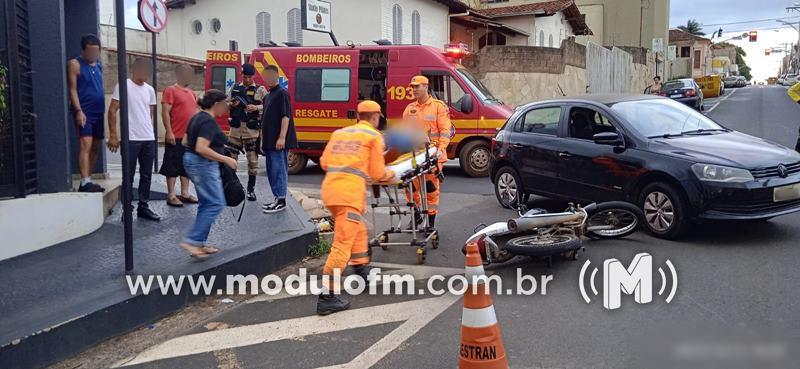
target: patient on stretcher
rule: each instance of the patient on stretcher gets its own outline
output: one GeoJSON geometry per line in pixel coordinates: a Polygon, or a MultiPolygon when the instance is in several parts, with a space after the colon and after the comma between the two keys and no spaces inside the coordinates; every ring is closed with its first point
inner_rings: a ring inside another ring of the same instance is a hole
{"type": "Polygon", "coordinates": [[[430,145],[429,139],[425,133],[415,129],[414,130],[412,125],[399,124],[386,130],[384,134],[384,140],[387,149],[384,155],[385,161],[387,168],[394,171],[397,175],[393,184],[399,182],[404,173],[408,172],[418,165],[422,164],[426,161],[425,148],[428,150],[428,157],[435,156],[437,151],[435,147],[430,145]]]}

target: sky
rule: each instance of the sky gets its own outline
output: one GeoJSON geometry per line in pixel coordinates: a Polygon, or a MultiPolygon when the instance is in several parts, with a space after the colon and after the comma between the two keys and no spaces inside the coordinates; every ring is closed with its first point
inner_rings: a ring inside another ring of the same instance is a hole
{"type": "Polygon", "coordinates": [[[695,19],[703,25],[708,25],[703,30],[709,35],[720,28],[724,29],[722,40],[733,37],[750,30],[758,30],[758,42],[752,43],[745,41],[729,41],[743,48],[748,55],[745,60],[752,69],[752,73],[755,80],[761,81],[771,76],[777,76],[783,53],[774,53],[769,56],[765,56],[765,49],[777,47],[783,48],[785,43],[797,43],[799,38],[798,32],[788,26],[783,25],[774,19],[781,18],[788,22],[794,23],[796,28],[800,22],[800,11],[787,12],[786,7],[796,3],[800,0],[670,0],[670,26],[675,27],[686,24],[689,19],[695,19]],[[760,22],[750,22],[756,20],[760,22]]]}

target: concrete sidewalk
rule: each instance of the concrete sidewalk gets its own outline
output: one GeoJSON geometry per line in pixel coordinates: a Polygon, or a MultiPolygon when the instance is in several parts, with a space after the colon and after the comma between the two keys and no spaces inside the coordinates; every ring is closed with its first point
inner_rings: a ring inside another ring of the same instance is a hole
{"type": "MultiPolygon", "coordinates": [[[[99,230],[86,236],[28,254],[0,262],[0,280],[4,281],[0,294],[0,354],[0,368],[40,367],[76,353],[100,341],[123,333],[173,312],[200,297],[187,293],[186,288],[178,295],[130,295],[124,272],[123,227],[121,221],[121,206],[118,202],[111,215],[99,230]]],[[[225,209],[212,230],[209,242],[223,250],[204,262],[194,261],[177,245],[194,220],[197,205],[187,205],[182,208],[167,207],[164,201],[151,200],[151,207],[163,216],[162,222],[140,221],[134,217],[133,227],[135,268],[132,275],[216,275],[219,281],[227,274],[267,274],[306,255],[307,246],[316,242],[317,234],[315,227],[298,203],[290,198],[286,212],[269,215],[262,214],[260,203],[247,202],[241,223],[237,223],[239,208],[225,209]]],[[[272,198],[266,192],[266,179],[261,176],[258,188],[260,200],[272,198]]]]}

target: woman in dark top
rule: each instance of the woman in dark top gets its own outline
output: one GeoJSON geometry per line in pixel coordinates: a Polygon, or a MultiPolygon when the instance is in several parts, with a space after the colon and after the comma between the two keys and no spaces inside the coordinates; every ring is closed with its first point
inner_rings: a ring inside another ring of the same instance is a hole
{"type": "Polygon", "coordinates": [[[183,163],[186,173],[195,186],[199,202],[195,223],[189,231],[180,246],[188,252],[191,257],[203,259],[220,250],[216,248],[206,244],[211,227],[219,214],[226,205],[220,173],[219,162],[236,170],[237,161],[228,156],[224,155],[224,146],[227,140],[214,118],[228,113],[228,105],[226,101],[226,96],[222,91],[212,89],[207,91],[197,103],[202,110],[193,116],[190,121],[183,142],[185,149],[183,163]]]}

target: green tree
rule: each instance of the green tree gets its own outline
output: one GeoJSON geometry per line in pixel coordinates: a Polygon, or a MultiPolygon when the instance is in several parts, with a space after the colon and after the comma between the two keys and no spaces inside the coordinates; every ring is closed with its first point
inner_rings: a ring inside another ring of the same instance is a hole
{"type": "Polygon", "coordinates": [[[702,31],[702,27],[698,21],[694,19],[689,19],[686,25],[678,26],[678,29],[680,29],[688,33],[695,35],[701,36],[705,36],[706,34],[702,31]]]}

